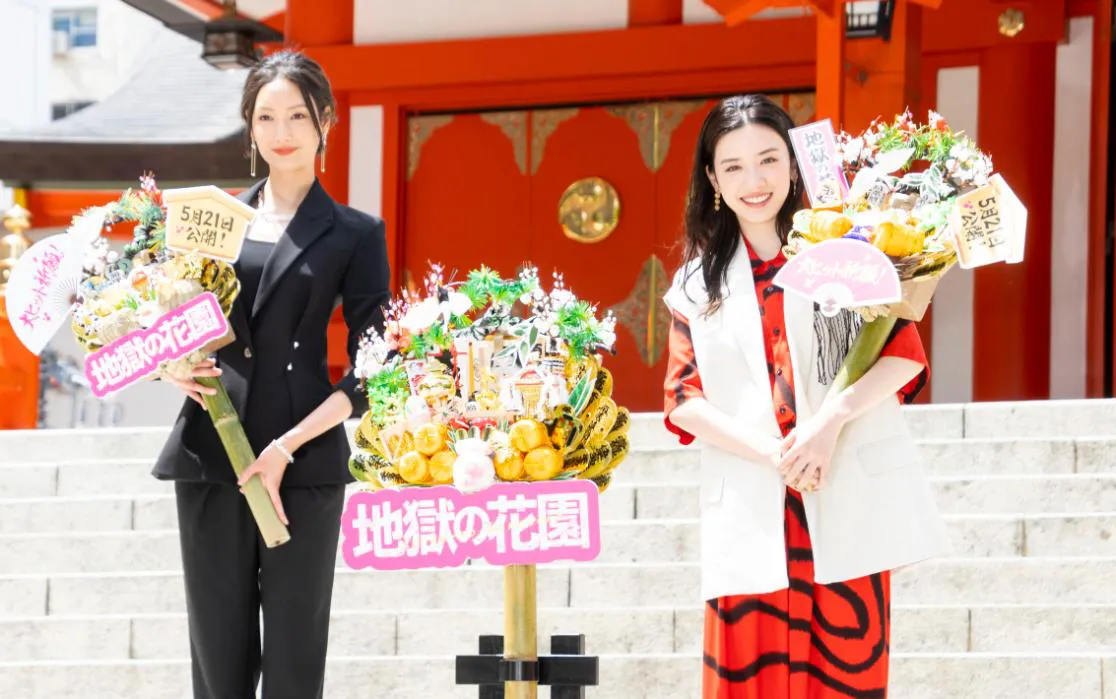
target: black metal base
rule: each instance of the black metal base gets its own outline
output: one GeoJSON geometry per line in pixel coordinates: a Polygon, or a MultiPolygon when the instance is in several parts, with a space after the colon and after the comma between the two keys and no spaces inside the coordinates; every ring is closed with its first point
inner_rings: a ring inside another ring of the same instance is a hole
{"type": "Polygon", "coordinates": [[[456,685],[479,685],[479,699],[505,699],[504,683],[510,681],[525,681],[551,686],[551,699],[585,699],[585,687],[599,685],[599,658],[585,655],[585,635],[556,635],[551,637],[551,656],[544,656],[532,661],[503,659],[504,636],[486,635],[479,638],[479,656],[456,656],[456,685]]]}

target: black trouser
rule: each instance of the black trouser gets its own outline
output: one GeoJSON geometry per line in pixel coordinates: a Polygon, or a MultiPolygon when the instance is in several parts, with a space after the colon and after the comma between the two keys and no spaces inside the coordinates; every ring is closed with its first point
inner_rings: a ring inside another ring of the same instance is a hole
{"type": "Polygon", "coordinates": [[[254,699],[262,670],[262,699],[321,699],[323,692],[330,610],[340,523],[345,494],[344,485],[281,489],[281,496],[290,524],[291,541],[271,550],[263,544],[244,497],[237,488],[225,485],[177,482],[176,493],[185,582],[195,699],[254,699]],[[260,609],[263,613],[263,642],[261,654],[260,609]]]}

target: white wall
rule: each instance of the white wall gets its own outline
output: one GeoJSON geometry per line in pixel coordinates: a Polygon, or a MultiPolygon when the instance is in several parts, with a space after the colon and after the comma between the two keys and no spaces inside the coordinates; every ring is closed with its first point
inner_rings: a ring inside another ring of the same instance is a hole
{"type": "Polygon", "coordinates": [[[0,65],[5,66],[5,101],[0,113],[0,131],[31,129],[51,121],[51,106],[55,103],[102,100],[117,89],[134,71],[137,55],[167,30],[158,22],[118,0],[0,0],[0,65]],[[52,40],[52,10],[72,8],[96,8],[98,12],[98,46],[74,48],[67,54],[54,56],[52,40]]]}
{"type": "MultiPolygon", "coordinates": [[[[931,388],[933,401],[937,403],[968,402],[972,400],[973,356],[974,339],[973,326],[973,274],[956,266],[945,275],[940,283],[933,302],[933,327],[931,353],[931,388]]],[[[979,67],[965,67],[941,70],[938,79],[937,102],[938,110],[947,120],[954,130],[963,130],[979,145],[978,121],[979,67]]]]}
{"type": "Polygon", "coordinates": [[[0,132],[29,129],[50,120],[50,103],[49,66],[51,57],[49,7],[35,0],[0,0],[0,66],[4,66],[4,90],[6,99],[0,112],[0,132]]]}
{"type": "MultiPolygon", "coordinates": [[[[277,13],[285,11],[286,5],[286,0],[238,0],[237,5],[237,11],[243,15],[259,19],[264,19],[277,13]]],[[[366,0],[353,0],[358,4],[366,0]]]]}
{"type": "Polygon", "coordinates": [[[1058,47],[1056,83],[1055,144],[1052,233],[1054,242],[1052,255],[1051,344],[1051,398],[1083,398],[1086,394],[1087,291],[1089,243],[1089,195],[1092,77],[1093,17],[1072,19],[1069,24],[1069,42],[1058,47]]]}
{"type": "MultiPolygon", "coordinates": [[[[97,7],[97,46],[73,48],[67,53],[53,57],[51,65],[51,97],[53,102],[100,101],[113,92],[130,77],[136,67],[136,57],[167,30],[157,21],[117,0],[50,0],[49,4],[58,9],[97,7]]],[[[48,34],[51,27],[50,12],[45,11],[48,34]]]]}
{"type": "Polygon", "coordinates": [[[623,28],[627,26],[628,0],[355,0],[354,40],[356,44],[400,43],[436,40],[542,34],[623,28]]]}
{"type": "Polygon", "coordinates": [[[382,211],[384,172],[384,111],[382,106],[358,106],[350,108],[350,144],[349,205],[364,212],[378,217],[382,216],[382,211]]]}

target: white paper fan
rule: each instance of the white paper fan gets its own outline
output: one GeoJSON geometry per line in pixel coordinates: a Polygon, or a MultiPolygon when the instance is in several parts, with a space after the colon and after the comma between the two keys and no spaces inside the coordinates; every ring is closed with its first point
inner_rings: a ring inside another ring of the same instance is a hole
{"type": "Polygon", "coordinates": [[[103,233],[107,216],[112,208],[111,204],[106,206],[94,207],[88,209],[74,219],[66,233],[80,241],[80,245],[75,250],[82,251],[103,233]]]}
{"type": "Polygon", "coordinates": [[[19,339],[31,352],[38,355],[50,340],[65,323],[73,306],[73,299],[81,280],[83,252],[78,238],[67,234],[60,234],[43,239],[31,247],[20,259],[9,280],[6,296],[6,304],[9,320],[19,339]]]}

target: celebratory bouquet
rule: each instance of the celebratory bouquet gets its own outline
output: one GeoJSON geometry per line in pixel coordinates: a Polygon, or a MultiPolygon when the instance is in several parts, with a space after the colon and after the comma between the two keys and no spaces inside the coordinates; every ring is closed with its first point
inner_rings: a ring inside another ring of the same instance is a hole
{"type": "MultiPolygon", "coordinates": [[[[76,281],[68,299],[72,333],[86,353],[85,370],[95,396],[102,397],[144,378],[189,378],[193,369],[217,349],[233,341],[226,319],[241,289],[230,261],[235,260],[254,210],[214,187],[160,191],[153,177],[144,176],[138,189],[129,189],[115,202],[80,213],[60,241],[49,241],[59,252],[77,256],[75,280],[56,282],[63,287],[76,281]],[[104,232],[107,226],[134,222],[133,241],[124,247],[122,255],[110,250],[104,232]],[[232,249],[231,257],[220,257],[232,249]]],[[[197,383],[216,390],[216,394],[201,396],[238,477],[256,458],[226,390],[219,378],[197,377],[197,383]]],[[[253,477],[242,489],[268,547],[282,544],[290,539],[261,480],[253,477]]]]}
{"type": "Polygon", "coordinates": [[[893,303],[851,306],[861,322],[860,332],[837,376],[837,391],[855,382],[875,363],[897,319],[922,320],[938,281],[956,262],[967,268],[998,262],[1021,262],[1027,213],[1001,176],[994,173],[991,158],[962,133],[952,131],[944,118],[931,110],[927,124],[914,123],[909,110],[889,123],[877,120],[862,135],[838,134],[828,149],[822,132],[804,133],[795,145],[800,159],[814,176],[805,178],[813,207],[796,212],[784,252],[790,259],[830,240],[850,239],[873,246],[885,255],[900,283],[902,299],[893,303]]]}
{"type": "Polygon", "coordinates": [[[610,314],[598,320],[595,306],[575,297],[557,273],[550,291],[542,289],[536,268],[527,266],[515,278],[505,279],[487,267],[470,272],[463,283],[446,283],[441,266],[434,265],[426,277],[423,293],[406,293],[386,310],[384,334],[371,329],[362,340],[354,369],[365,384],[369,405],[355,434],[356,449],[349,464],[353,475],[373,488],[452,485],[465,492],[476,492],[498,481],[543,481],[578,478],[593,480],[601,491],[608,487],[613,472],[629,453],[630,413],[612,399],[612,375],[601,363],[600,354],[614,350],[616,318],[610,314]]]}
{"type": "MultiPolygon", "coordinates": [[[[128,189],[118,201],[107,206],[90,209],[75,217],[69,232],[85,244],[81,279],[72,311],[71,328],[80,346],[90,354],[138,330],[152,327],[158,319],[205,292],[212,292],[216,297],[226,318],[241,289],[232,266],[226,262],[202,256],[196,251],[175,254],[165,247],[166,212],[161,191],[152,177],[143,177],[139,190],[128,189]],[[135,223],[132,242],[125,246],[122,254],[109,250],[108,241],[101,233],[107,227],[127,222],[135,223]]],[[[160,364],[154,372],[155,377],[189,378],[191,370],[209,353],[197,350],[184,357],[160,364]]]]}

